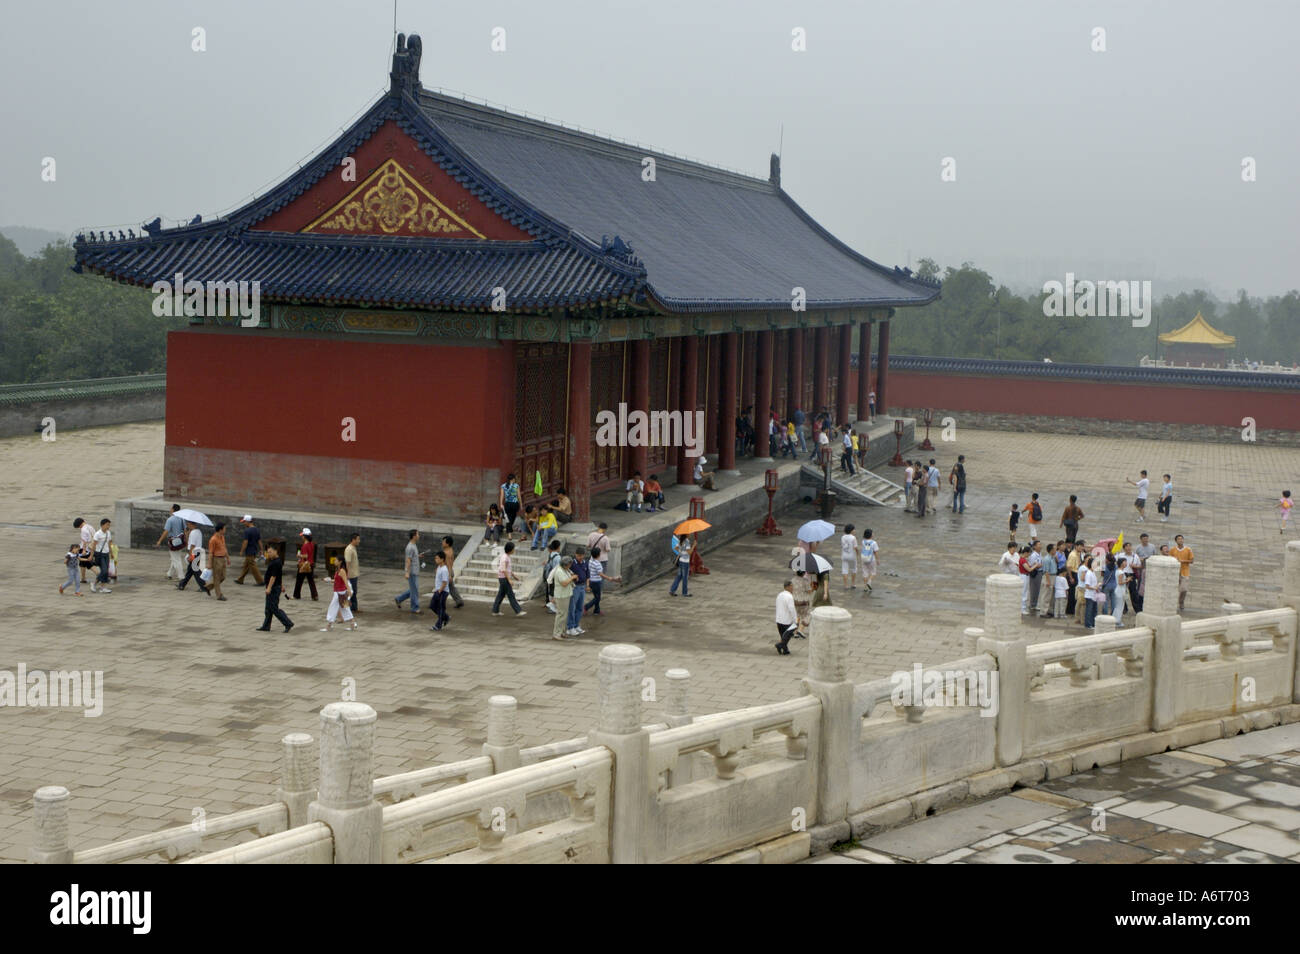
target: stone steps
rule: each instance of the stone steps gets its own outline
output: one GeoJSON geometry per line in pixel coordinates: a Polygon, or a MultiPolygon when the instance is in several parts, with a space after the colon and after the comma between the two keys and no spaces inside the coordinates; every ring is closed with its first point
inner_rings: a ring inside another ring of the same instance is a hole
{"type": "MultiPolygon", "coordinates": [[[[898,504],[903,498],[904,488],[874,472],[858,469],[852,477],[834,468],[831,473],[832,488],[838,493],[852,500],[878,506],[892,506],[898,504]]],[[[815,475],[819,481],[824,479],[822,469],[810,464],[805,464],[803,468],[805,473],[815,475]]]]}
{"type": "MultiPolygon", "coordinates": [[[[500,545],[482,542],[469,557],[468,562],[458,568],[455,582],[460,593],[467,602],[493,602],[498,589],[498,579],[493,564],[500,545]]],[[[545,561],[541,551],[531,551],[517,543],[512,556],[513,572],[525,582],[516,585],[516,598],[521,601],[531,598],[535,583],[529,582],[535,578],[539,579],[545,561]]]]}

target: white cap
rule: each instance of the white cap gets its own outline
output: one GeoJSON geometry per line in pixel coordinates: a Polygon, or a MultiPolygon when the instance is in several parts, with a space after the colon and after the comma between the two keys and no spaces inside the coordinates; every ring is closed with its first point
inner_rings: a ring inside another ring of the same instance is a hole
{"type": "Polygon", "coordinates": [[[305,535],[310,536],[312,532],[309,528],[304,527],[301,531],[299,535],[305,535]]]}
{"type": "Polygon", "coordinates": [[[699,464],[702,466],[707,464],[707,458],[702,455],[699,459],[699,464]]]}
{"type": "Polygon", "coordinates": [[[242,518],[242,522],[251,522],[253,519],[252,515],[246,513],[242,518]]]}

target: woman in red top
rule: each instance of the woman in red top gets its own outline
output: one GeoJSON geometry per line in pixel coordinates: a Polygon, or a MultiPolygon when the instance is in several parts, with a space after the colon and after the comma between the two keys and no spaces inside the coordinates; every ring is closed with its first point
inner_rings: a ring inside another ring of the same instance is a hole
{"type": "Polygon", "coordinates": [[[357,630],[357,625],[350,607],[351,590],[345,561],[339,560],[333,579],[332,598],[327,613],[327,625],[320,631],[325,632],[330,631],[341,610],[345,622],[350,622],[349,630],[357,630]]]}
{"type": "Polygon", "coordinates": [[[299,547],[297,569],[294,592],[291,598],[296,600],[301,598],[302,585],[305,580],[310,588],[312,601],[318,601],[318,596],[314,572],[315,555],[316,551],[311,532],[309,528],[304,528],[300,535],[304,541],[299,547]]]}

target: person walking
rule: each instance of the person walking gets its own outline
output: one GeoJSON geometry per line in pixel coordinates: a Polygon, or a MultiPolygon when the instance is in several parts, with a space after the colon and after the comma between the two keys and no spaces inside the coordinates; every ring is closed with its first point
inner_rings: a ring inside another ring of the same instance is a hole
{"type": "Polygon", "coordinates": [[[112,541],[111,522],[107,517],[100,521],[100,529],[93,534],[92,541],[92,552],[95,565],[98,570],[97,578],[91,585],[91,591],[97,593],[112,593],[107,585],[109,578],[109,561],[112,541]]]}
{"type": "Polygon", "coordinates": [[[194,578],[200,591],[211,595],[201,576],[204,567],[205,557],[203,549],[202,533],[197,525],[192,523],[187,523],[188,530],[187,549],[187,564],[185,576],[178,585],[179,590],[185,590],[190,579],[194,578]]]}
{"type": "Polygon", "coordinates": [[[904,513],[910,513],[914,512],[913,500],[914,488],[914,479],[915,473],[912,461],[906,460],[904,472],[904,488],[905,492],[904,501],[905,504],[904,513]]]}
{"type": "Polygon", "coordinates": [[[451,535],[442,537],[442,550],[449,576],[448,583],[448,592],[455,608],[459,609],[464,606],[464,602],[455,583],[455,573],[454,564],[455,560],[454,539],[451,535]]]}
{"type": "Polygon", "coordinates": [[[433,554],[435,567],[435,587],[432,595],[430,608],[435,616],[435,622],[430,628],[434,631],[441,631],[451,620],[447,612],[447,602],[449,594],[450,575],[445,552],[440,550],[433,554]]]}
{"type": "Polygon", "coordinates": [[[917,496],[916,511],[918,518],[924,518],[927,512],[928,502],[928,471],[918,465],[913,474],[913,485],[916,489],[917,496]]]}
{"type": "Polygon", "coordinates": [[[598,549],[608,556],[612,551],[612,545],[607,534],[608,528],[607,523],[600,522],[595,530],[590,532],[586,541],[586,546],[588,550],[594,550],[598,549]]]}
{"type": "Polygon", "coordinates": [[[1126,557],[1118,554],[1115,558],[1115,588],[1113,598],[1112,614],[1115,618],[1117,628],[1121,628],[1125,607],[1131,608],[1131,601],[1129,589],[1129,583],[1132,575],[1126,557]]]}
{"type": "Polygon", "coordinates": [[[80,541],[71,544],[68,551],[64,556],[64,562],[67,575],[67,580],[59,586],[59,593],[62,595],[68,587],[72,587],[75,596],[82,596],[79,573],[80,550],[80,541]]]}
{"type": "Polygon", "coordinates": [[[513,562],[511,554],[516,550],[514,541],[508,541],[505,545],[502,553],[497,557],[495,564],[498,580],[498,590],[492,608],[492,615],[501,616],[500,607],[503,600],[508,598],[510,605],[518,618],[527,615],[526,611],[522,610],[516,598],[512,584],[520,579],[513,573],[513,562]]]}
{"type": "Polygon", "coordinates": [[[1104,560],[1101,579],[1101,590],[1104,598],[1102,601],[1103,611],[1105,615],[1115,616],[1115,607],[1118,591],[1118,563],[1114,554],[1106,553],[1104,560]]]}
{"type": "Polygon", "coordinates": [[[227,601],[221,591],[221,585],[225,578],[227,567],[229,563],[227,544],[225,537],[225,522],[218,521],[209,537],[209,553],[208,568],[212,574],[210,585],[211,593],[220,601],[227,601]]]}
{"type": "Polygon", "coordinates": [[[351,623],[348,630],[357,630],[357,625],[350,605],[354,595],[346,558],[336,565],[332,583],[332,596],[327,610],[326,625],[320,632],[330,632],[341,611],[344,622],[351,623]]]}
{"type": "Polygon", "coordinates": [[[276,546],[270,544],[265,550],[267,561],[265,577],[265,618],[262,626],[257,630],[269,633],[272,619],[276,619],[283,625],[285,633],[289,633],[295,624],[280,607],[279,603],[282,592],[283,562],[276,546]]]}
{"type": "Polygon", "coordinates": [[[1029,531],[1030,543],[1038,539],[1038,527],[1042,520],[1043,514],[1038,493],[1031,493],[1031,500],[1020,511],[1026,515],[1029,531]]]}
{"type": "Polygon", "coordinates": [[[1160,498],[1158,501],[1158,511],[1161,515],[1161,522],[1167,522],[1169,518],[1172,501],[1173,483],[1170,474],[1164,474],[1160,498]]]}
{"type": "Polygon", "coordinates": [[[566,636],[578,636],[587,632],[580,625],[583,614],[589,576],[589,568],[587,564],[587,550],[579,546],[574,553],[570,569],[575,578],[568,608],[568,616],[565,633],[566,636]]]}
{"type": "Polygon", "coordinates": [[[1021,510],[1014,502],[1010,510],[1008,522],[1009,534],[1009,539],[1013,542],[1015,541],[1021,510]]]}
{"type": "Polygon", "coordinates": [[[498,506],[504,515],[505,528],[507,541],[513,540],[514,530],[514,523],[519,513],[520,501],[520,486],[517,481],[515,473],[509,473],[504,482],[500,485],[499,492],[498,506]]]}
{"type": "Polygon", "coordinates": [[[1084,517],[1083,512],[1077,503],[1077,495],[1072,494],[1069,498],[1069,502],[1063,512],[1059,526],[1065,528],[1066,534],[1066,543],[1075,543],[1078,530],[1079,523],[1084,517]]]}
{"type": "Polygon", "coordinates": [[[1041,569],[1035,590],[1037,598],[1033,607],[1042,618],[1053,618],[1052,604],[1055,589],[1054,582],[1058,571],[1054,543],[1048,543],[1042,555],[1041,564],[1041,569]]]}
{"type": "Polygon", "coordinates": [[[847,524],[841,537],[841,562],[842,582],[844,589],[856,589],[856,582],[858,570],[857,562],[858,546],[858,539],[854,533],[855,525],[847,524]]]}
{"type": "Polygon", "coordinates": [[[162,533],[154,545],[159,547],[165,540],[169,550],[169,566],[165,579],[179,581],[185,575],[184,562],[185,540],[185,521],[176,514],[181,509],[179,504],[172,504],[171,515],[166,519],[162,533]]]}
{"type": "Polygon", "coordinates": [[[1170,555],[1179,561],[1180,565],[1179,593],[1178,608],[1180,614],[1183,612],[1187,595],[1190,588],[1190,568],[1194,560],[1194,554],[1190,547],[1186,546],[1183,535],[1175,535],[1175,545],[1170,550],[1170,555]]]}
{"type": "Polygon", "coordinates": [[[1137,488],[1137,495],[1134,505],[1138,515],[1137,522],[1144,522],[1144,509],[1148,498],[1150,482],[1147,476],[1147,471],[1143,469],[1140,473],[1140,477],[1137,481],[1125,480],[1137,488]]]}
{"type": "Polygon", "coordinates": [[[854,449],[850,426],[846,423],[841,425],[842,434],[841,441],[841,454],[840,465],[841,471],[846,471],[851,478],[856,472],[854,461],[854,449]]]}
{"type": "Polygon", "coordinates": [[[562,642],[568,634],[567,622],[577,577],[571,570],[574,558],[566,555],[561,558],[559,564],[552,571],[548,582],[553,586],[556,609],[552,638],[562,642]]]}
{"type": "Polygon", "coordinates": [[[940,475],[935,459],[930,458],[926,472],[926,487],[930,514],[937,514],[937,503],[939,495],[940,475]]]}
{"type": "Polygon", "coordinates": [[[82,555],[79,559],[80,582],[86,583],[86,570],[95,567],[93,551],[93,527],[83,518],[79,517],[74,520],[73,527],[79,531],[80,546],[79,551],[82,555]]]}
{"type": "MultiPolygon", "coordinates": [[[[299,546],[294,591],[292,599],[297,600],[301,599],[302,586],[305,581],[308,585],[312,601],[318,601],[318,595],[314,573],[316,549],[310,528],[304,527],[300,534],[303,541],[299,546]]],[[[418,601],[416,605],[418,610],[418,601]]]]}
{"type": "Polygon", "coordinates": [[[964,465],[964,455],[959,455],[949,475],[949,482],[953,489],[952,506],[953,512],[964,513],[966,485],[966,473],[964,465]]]}
{"type": "Polygon", "coordinates": [[[360,569],[359,556],[359,547],[361,540],[360,532],[354,532],[350,536],[348,544],[345,548],[343,561],[346,566],[350,592],[349,601],[349,607],[354,615],[361,612],[358,606],[358,596],[360,569]]]}
{"type": "Polygon", "coordinates": [[[686,597],[690,596],[688,589],[691,552],[691,543],[688,534],[682,534],[676,538],[674,549],[677,555],[676,574],[669,591],[669,596],[675,596],[679,583],[682,589],[682,596],[686,597]]]}
{"type": "Polygon", "coordinates": [[[870,390],[868,396],[869,419],[871,423],[874,423],[876,416],[876,393],[874,390],[870,390]]]}
{"type": "Polygon", "coordinates": [[[1284,490],[1279,500],[1278,506],[1280,517],[1279,533],[1284,535],[1294,505],[1290,490],[1284,490]]]}
{"type": "MultiPolygon", "coordinates": [[[[407,589],[394,597],[395,605],[400,610],[404,601],[409,600],[411,615],[419,615],[419,587],[418,582],[421,556],[418,547],[419,533],[418,529],[411,529],[408,533],[408,543],[404,550],[404,578],[407,582],[407,589]]],[[[508,544],[512,549],[514,544],[508,544]]]]}
{"type": "Polygon", "coordinates": [[[598,550],[593,550],[587,563],[589,575],[588,586],[593,598],[584,608],[584,613],[589,611],[593,615],[602,615],[601,606],[601,599],[604,582],[622,583],[622,576],[610,576],[604,573],[604,565],[601,559],[602,553],[598,550]]]}
{"type": "Polygon", "coordinates": [[[255,526],[252,515],[246,513],[240,522],[245,526],[243,531],[240,552],[243,558],[243,565],[240,575],[233,581],[239,585],[243,585],[243,580],[248,574],[252,573],[255,583],[263,585],[263,577],[257,566],[257,559],[264,557],[264,549],[259,528],[255,526]]]}
{"type": "Polygon", "coordinates": [[[547,597],[546,608],[547,612],[553,614],[557,613],[557,609],[554,603],[554,586],[550,581],[552,571],[559,565],[562,554],[562,542],[558,540],[552,540],[548,547],[548,553],[546,562],[543,568],[543,578],[546,582],[546,591],[547,597]]]}
{"type": "Polygon", "coordinates": [[[879,546],[877,541],[873,539],[873,531],[866,528],[863,532],[861,547],[861,566],[865,588],[867,592],[872,592],[872,581],[878,573],[878,558],[879,546]]]}
{"type": "Polygon", "coordinates": [[[798,618],[793,591],[793,581],[787,579],[783,585],[782,591],[776,597],[775,619],[777,627],[778,641],[775,645],[778,655],[790,655],[788,644],[790,638],[798,629],[798,618]]]}

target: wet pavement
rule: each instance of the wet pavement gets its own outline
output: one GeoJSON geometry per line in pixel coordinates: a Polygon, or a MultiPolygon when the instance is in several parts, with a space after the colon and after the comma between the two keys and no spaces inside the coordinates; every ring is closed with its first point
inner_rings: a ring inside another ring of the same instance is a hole
{"type": "Polygon", "coordinates": [[[813,858],[803,863],[1056,864],[1084,863],[1151,864],[1280,864],[1300,862],[1300,724],[1281,726],[1079,773],[954,809],[895,828],[813,858]]]}

